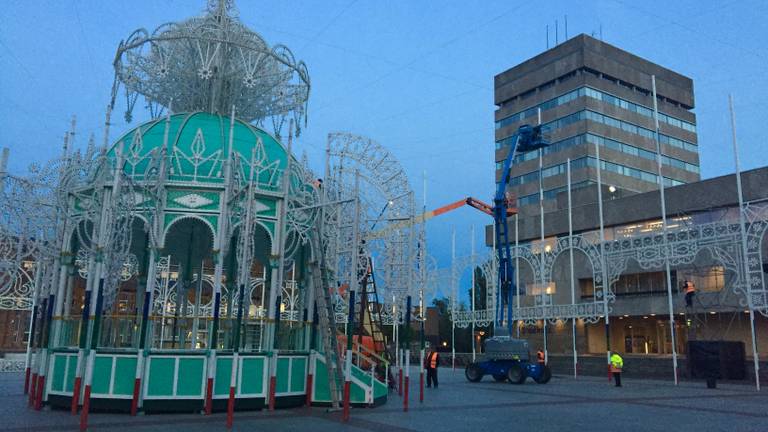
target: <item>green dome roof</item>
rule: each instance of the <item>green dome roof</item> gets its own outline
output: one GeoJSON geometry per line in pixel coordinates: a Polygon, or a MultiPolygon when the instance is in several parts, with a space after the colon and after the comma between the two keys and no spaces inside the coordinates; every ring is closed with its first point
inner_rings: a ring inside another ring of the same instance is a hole
{"type": "MultiPolygon", "coordinates": [[[[226,156],[230,132],[230,117],[202,112],[174,114],[170,116],[167,153],[170,166],[169,181],[223,184],[223,163],[226,156]]],[[[249,165],[253,156],[257,169],[254,176],[261,189],[278,190],[280,183],[280,176],[286,166],[286,149],[270,134],[246,122],[236,119],[234,125],[233,152],[238,153],[243,163],[239,173],[246,181],[250,175],[249,165]]],[[[108,152],[111,157],[115,158],[115,149],[119,146],[125,155],[126,163],[125,170],[138,180],[144,177],[150,165],[153,151],[163,147],[165,128],[165,116],[145,123],[122,135],[108,152]]]]}

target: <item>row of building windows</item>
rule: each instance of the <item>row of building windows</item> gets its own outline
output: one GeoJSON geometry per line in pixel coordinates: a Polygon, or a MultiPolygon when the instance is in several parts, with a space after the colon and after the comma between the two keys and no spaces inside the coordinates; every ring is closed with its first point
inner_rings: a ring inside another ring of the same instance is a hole
{"type": "MultiPolygon", "coordinates": [[[[570,147],[586,143],[595,144],[617,151],[655,161],[656,159],[656,153],[618,141],[592,134],[579,134],[554,143],[542,149],[544,155],[555,153],[570,147]]],[[[688,163],[681,160],[662,155],[662,164],[699,174],[700,170],[698,165],[688,163]]],[[[529,152],[516,155],[513,162],[518,163],[536,159],[538,158],[538,152],[529,152]]],[[[502,169],[502,162],[496,162],[496,170],[502,169]]]]}
{"type": "MultiPolygon", "coordinates": [[[[517,206],[520,207],[537,203],[539,202],[539,193],[535,193],[517,198],[517,206]]],[[[567,191],[567,186],[562,186],[556,188],[550,189],[543,192],[544,200],[548,200],[555,199],[559,193],[567,191]]],[[[571,189],[574,190],[592,185],[597,183],[589,180],[575,183],[571,184],[571,189]]]]}
{"type": "MultiPolygon", "coordinates": [[[[589,120],[645,137],[651,139],[655,139],[655,131],[648,129],[602,114],[589,110],[583,110],[558,119],[554,120],[543,125],[548,132],[558,129],[583,120],[589,120]]],[[[665,144],[693,152],[697,152],[697,145],[686,141],[663,134],[659,134],[659,139],[660,143],[665,144]]],[[[512,144],[516,136],[513,135],[496,142],[496,149],[512,144]]]]}
{"type": "MultiPolygon", "coordinates": [[[[630,167],[603,160],[600,160],[600,170],[611,172],[656,184],[658,184],[658,177],[656,174],[630,167]]],[[[531,172],[510,178],[509,183],[510,187],[538,181],[539,177],[539,170],[531,172]]],[[[560,163],[541,169],[541,178],[546,178],[567,173],[567,163],[560,163]]],[[[587,167],[597,168],[597,159],[590,156],[585,156],[571,161],[571,169],[574,170],[587,167]]],[[[665,186],[675,186],[683,184],[683,182],[673,179],[664,177],[664,182],[665,186]]],[[[553,197],[560,192],[552,192],[553,197]]],[[[537,198],[538,201],[538,194],[534,194],[537,198]]]]}
{"type": "MultiPolygon", "coordinates": [[[[585,96],[590,97],[647,117],[653,118],[653,110],[646,107],[589,87],[581,87],[562,95],[544,102],[535,106],[511,115],[500,120],[495,123],[497,129],[522,121],[527,118],[536,116],[539,110],[545,111],[570,102],[580,97],[585,96]]],[[[692,132],[696,132],[696,128],[695,124],[682,120],[676,118],[666,114],[659,112],[659,121],[692,132]]]]}

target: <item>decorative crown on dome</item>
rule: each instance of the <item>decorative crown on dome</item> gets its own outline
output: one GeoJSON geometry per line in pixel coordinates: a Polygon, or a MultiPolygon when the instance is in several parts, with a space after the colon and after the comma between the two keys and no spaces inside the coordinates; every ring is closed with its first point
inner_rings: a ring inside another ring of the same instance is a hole
{"type": "Polygon", "coordinates": [[[266,122],[272,121],[274,134],[278,136],[287,119],[294,118],[298,127],[303,116],[306,122],[306,110],[310,87],[309,74],[304,63],[295,59],[291,51],[283,45],[269,46],[260,35],[246,27],[238,18],[232,0],[209,0],[205,14],[181,22],[163,24],[152,32],[142,29],[136,30],[118,46],[114,62],[115,78],[112,91],[111,107],[122,89],[126,99],[126,120],[130,122],[135,104],[140,95],[145,98],[152,117],[158,117],[171,103],[175,112],[201,111],[229,115],[234,105],[238,117],[263,127],[266,122]]]}

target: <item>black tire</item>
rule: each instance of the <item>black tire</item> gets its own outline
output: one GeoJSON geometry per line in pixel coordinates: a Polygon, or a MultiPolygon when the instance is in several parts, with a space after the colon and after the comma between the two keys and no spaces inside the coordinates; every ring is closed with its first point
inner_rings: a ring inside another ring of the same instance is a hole
{"type": "Polygon", "coordinates": [[[534,381],[539,384],[545,384],[549,382],[552,376],[550,368],[548,366],[544,365],[543,367],[542,365],[542,373],[536,378],[534,378],[534,381]]]}
{"type": "Polygon", "coordinates": [[[502,382],[507,380],[507,376],[502,374],[497,374],[493,375],[493,377],[496,382],[502,382]]]}
{"type": "Polygon", "coordinates": [[[511,366],[507,372],[507,378],[511,384],[523,384],[526,378],[526,375],[523,368],[516,364],[511,366]]]}
{"type": "Polygon", "coordinates": [[[483,377],[483,373],[481,368],[474,363],[470,363],[465,370],[465,375],[469,382],[477,382],[481,381],[483,377]]]}

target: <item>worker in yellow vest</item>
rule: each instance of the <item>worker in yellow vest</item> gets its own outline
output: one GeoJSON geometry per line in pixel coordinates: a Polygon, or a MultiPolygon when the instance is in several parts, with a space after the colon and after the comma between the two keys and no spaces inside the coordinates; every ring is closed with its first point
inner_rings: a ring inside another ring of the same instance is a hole
{"type": "Polygon", "coordinates": [[[693,307],[693,299],[696,292],[695,286],[693,282],[686,279],[683,284],[683,288],[685,295],[686,307],[693,307]]]}
{"type": "Polygon", "coordinates": [[[621,356],[617,353],[613,353],[610,358],[611,370],[616,387],[621,387],[621,374],[623,366],[623,360],[621,356]]]}
{"type": "Polygon", "coordinates": [[[424,367],[427,372],[427,388],[431,388],[433,383],[436,389],[438,386],[438,371],[437,369],[439,365],[439,355],[436,350],[432,350],[426,357],[424,367]]]}

